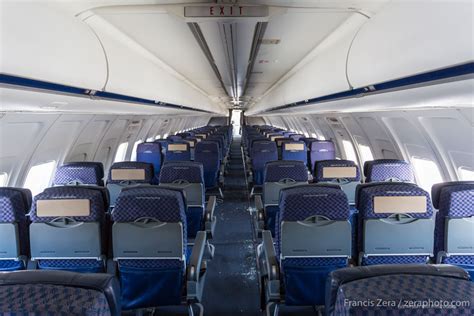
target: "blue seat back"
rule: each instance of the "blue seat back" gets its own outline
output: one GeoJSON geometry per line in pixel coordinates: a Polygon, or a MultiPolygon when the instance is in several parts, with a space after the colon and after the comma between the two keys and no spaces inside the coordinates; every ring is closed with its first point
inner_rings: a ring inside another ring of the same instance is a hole
{"type": "MultiPolygon", "coordinates": [[[[395,265],[381,265],[369,267],[355,267],[339,269],[330,273],[327,283],[325,311],[327,316],[350,315],[406,315],[410,314],[437,315],[443,308],[436,304],[432,304],[427,302],[442,302],[469,301],[474,289],[474,283],[470,282],[467,273],[458,267],[446,265],[393,264],[395,265]],[[378,304],[382,298],[386,303],[378,304]],[[405,302],[420,302],[415,304],[405,302]],[[422,301],[427,303],[422,306],[422,301]]],[[[468,315],[472,313],[467,303],[466,306],[458,306],[450,309],[446,314],[468,315]]]]}
{"type": "Polygon", "coordinates": [[[116,278],[109,274],[83,274],[60,271],[20,271],[13,273],[0,273],[0,310],[6,315],[106,315],[121,316],[120,287],[116,278]]]}
{"type": "Polygon", "coordinates": [[[195,150],[195,162],[200,162],[203,166],[205,185],[206,188],[210,188],[218,186],[218,181],[220,161],[220,154],[219,147],[217,142],[209,141],[202,141],[197,144],[195,150]]]}
{"type": "Polygon", "coordinates": [[[173,189],[149,186],[125,189],[121,193],[112,214],[113,225],[112,232],[114,260],[118,263],[119,275],[122,287],[122,307],[126,310],[167,305],[180,305],[183,288],[183,277],[186,270],[186,261],[187,227],[184,196],[182,191],[173,189]]]}
{"type": "Polygon", "coordinates": [[[396,181],[394,182],[414,182],[414,173],[411,164],[407,162],[402,160],[392,159],[379,159],[377,160],[369,161],[365,162],[364,167],[364,174],[366,178],[365,181],[366,183],[373,182],[396,181]]]}
{"type": "Polygon", "coordinates": [[[304,164],[307,164],[307,149],[305,143],[302,141],[288,141],[290,142],[286,142],[282,143],[282,157],[281,155],[282,160],[298,160],[304,162],[304,164]]]}
{"type": "Polygon", "coordinates": [[[357,185],[361,183],[361,179],[359,167],[353,161],[345,160],[325,160],[316,162],[313,176],[316,183],[331,183],[340,185],[342,190],[345,192],[351,205],[355,205],[355,193],[357,185]]]}
{"type": "Polygon", "coordinates": [[[435,252],[437,255],[437,263],[455,264],[463,267],[474,277],[474,181],[457,181],[437,184],[433,186],[432,191],[433,206],[439,210],[436,216],[435,241],[435,252]]]}
{"type": "Polygon", "coordinates": [[[253,180],[256,185],[263,185],[263,175],[266,162],[274,161],[278,160],[278,154],[277,149],[276,142],[272,141],[255,141],[252,146],[250,155],[252,163],[253,180]]]}
{"type": "Polygon", "coordinates": [[[62,165],[57,168],[53,181],[53,186],[74,184],[89,185],[104,186],[103,177],[104,179],[104,170],[102,162],[70,162],[62,165]]]}
{"type": "Polygon", "coordinates": [[[107,185],[110,195],[110,206],[113,207],[120,192],[123,188],[136,186],[144,184],[152,184],[154,175],[153,166],[151,163],[139,162],[116,162],[110,168],[107,181],[107,185]]]}
{"type": "Polygon", "coordinates": [[[26,215],[31,205],[31,193],[28,189],[0,187],[0,204],[1,208],[0,215],[0,271],[8,271],[24,269],[25,265],[23,260],[28,256],[29,252],[28,222],[26,215]]]}
{"type": "Polygon", "coordinates": [[[162,151],[161,144],[157,142],[150,143],[146,142],[138,145],[137,148],[137,161],[140,162],[151,163],[153,166],[154,174],[153,178],[152,183],[158,183],[159,175],[162,163],[162,151]]]}
{"type": "Polygon", "coordinates": [[[331,271],[348,265],[348,260],[351,255],[351,247],[352,238],[351,225],[349,219],[350,215],[347,197],[338,186],[311,184],[282,189],[280,200],[280,212],[278,216],[275,240],[277,255],[279,255],[285,282],[285,303],[289,305],[323,305],[325,296],[324,292],[327,274],[331,271]]]}
{"type": "Polygon", "coordinates": [[[429,193],[420,188],[414,184],[408,183],[379,182],[359,185],[356,190],[356,206],[359,212],[358,217],[358,245],[360,253],[359,260],[362,265],[404,263],[426,263],[429,257],[433,255],[434,233],[434,222],[432,205],[429,193]]]}
{"type": "Polygon", "coordinates": [[[167,149],[165,156],[165,161],[190,161],[191,159],[190,145],[187,141],[179,140],[181,141],[176,141],[168,144],[167,149]]]}
{"type": "Polygon", "coordinates": [[[310,155],[310,161],[311,171],[314,172],[314,168],[315,164],[317,161],[328,160],[333,160],[336,158],[335,155],[335,147],[333,142],[325,140],[326,141],[312,141],[310,144],[310,149],[309,147],[310,155]]]}
{"type": "Polygon", "coordinates": [[[35,197],[29,214],[31,221],[30,230],[31,258],[38,263],[40,269],[68,270],[79,272],[104,272],[104,256],[106,244],[105,227],[105,205],[103,192],[92,187],[80,186],[59,186],[46,189],[35,197]]]}
{"type": "Polygon", "coordinates": [[[183,138],[181,136],[177,135],[171,135],[166,138],[169,141],[174,143],[175,142],[180,142],[183,138]]]}

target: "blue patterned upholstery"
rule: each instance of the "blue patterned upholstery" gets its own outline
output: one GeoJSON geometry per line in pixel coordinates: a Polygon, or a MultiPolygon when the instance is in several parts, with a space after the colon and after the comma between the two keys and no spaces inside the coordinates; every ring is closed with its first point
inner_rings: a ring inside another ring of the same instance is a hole
{"type": "MultiPolygon", "coordinates": [[[[346,196],[342,190],[336,186],[308,184],[290,188],[282,189],[280,196],[280,212],[277,218],[278,225],[275,230],[275,249],[278,257],[281,252],[281,226],[283,221],[288,222],[292,222],[303,221],[313,216],[322,216],[332,221],[349,221],[350,217],[349,204],[346,196]]],[[[325,285],[328,274],[333,270],[344,267],[348,265],[348,257],[307,257],[281,259],[281,268],[283,275],[285,290],[285,304],[290,305],[320,305],[324,304],[325,285]]]]}
{"type": "Polygon", "coordinates": [[[327,160],[335,160],[335,146],[333,142],[324,140],[326,141],[312,141],[309,148],[310,162],[310,167],[312,172],[314,172],[315,163],[318,161],[327,160]]]}
{"type": "MultiPolygon", "coordinates": [[[[380,213],[374,211],[374,198],[388,196],[422,196],[426,197],[426,212],[422,213],[416,212],[407,212],[404,214],[414,219],[431,219],[434,214],[429,193],[420,188],[414,184],[398,182],[383,182],[379,183],[366,184],[358,186],[356,194],[356,206],[358,210],[358,248],[360,252],[364,252],[364,238],[377,238],[377,236],[364,236],[364,225],[367,220],[378,219],[388,219],[393,213],[380,213]]],[[[392,254],[377,256],[379,255],[364,256],[360,258],[361,264],[366,265],[378,264],[415,263],[427,263],[428,259],[426,255],[415,255],[392,254]]],[[[416,236],[416,231],[412,233],[416,236]]],[[[399,238],[394,236],[392,238],[399,238]]]]}
{"type": "Polygon", "coordinates": [[[264,176],[264,182],[278,182],[284,179],[291,179],[297,182],[304,182],[308,180],[308,177],[306,165],[300,161],[273,161],[269,162],[265,165],[264,176]]]}
{"type": "MultiPolygon", "coordinates": [[[[28,213],[31,202],[31,192],[26,189],[3,187],[0,188],[0,230],[2,225],[12,223],[17,224],[18,230],[19,256],[28,256],[29,248],[28,221],[25,214],[28,213]]],[[[0,271],[11,271],[24,269],[24,262],[18,258],[4,258],[0,260],[0,271]]]]}
{"type": "Polygon", "coordinates": [[[120,288],[116,278],[107,274],[83,274],[60,271],[17,271],[13,273],[0,273],[0,315],[52,315],[119,316],[121,312],[119,297],[120,288]]]}
{"type": "Polygon", "coordinates": [[[168,140],[174,143],[176,142],[180,142],[182,139],[182,137],[178,135],[171,135],[167,137],[167,141],[168,140]]]}
{"type": "Polygon", "coordinates": [[[202,141],[197,143],[195,149],[195,162],[199,162],[203,165],[205,184],[206,188],[216,187],[218,184],[219,168],[220,164],[219,155],[219,148],[217,142],[206,141],[202,141]]]}
{"type": "Polygon", "coordinates": [[[110,168],[108,177],[107,184],[119,184],[124,182],[143,183],[151,184],[154,175],[153,166],[152,164],[143,162],[137,162],[125,161],[123,162],[118,162],[114,163],[110,168]],[[144,180],[134,180],[130,181],[118,180],[112,180],[112,170],[116,169],[143,169],[145,173],[144,180]]]}
{"type": "Polygon", "coordinates": [[[20,284],[16,285],[0,286],[0,313],[4,315],[86,315],[107,316],[111,314],[107,300],[104,294],[94,289],[64,286],[51,284],[20,284]]]}
{"type": "MultiPolygon", "coordinates": [[[[105,252],[106,242],[105,229],[106,213],[104,197],[101,191],[85,187],[69,186],[59,186],[46,189],[45,191],[35,196],[29,215],[30,219],[32,223],[49,223],[57,219],[57,217],[48,217],[38,216],[37,211],[37,202],[41,200],[57,200],[84,199],[89,200],[90,212],[89,216],[68,216],[68,218],[77,222],[87,223],[88,222],[96,222],[100,223],[102,233],[101,240],[103,254],[105,252]]],[[[42,259],[38,260],[38,268],[52,270],[63,270],[77,272],[104,272],[104,264],[101,260],[91,259],[79,259],[42,259]]],[[[41,236],[32,236],[32,238],[41,238],[41,236]]]]}
{"type": "Polygon", "coordinates": [[[49,188],[43,192],[35,196],[29,215],[30,218],[33,223],[47,223],[57,218],[54,217],[39,217],[36,212],[37,201],[42,200],[79,199],[88,199],[90,202],[90,216],[85,216],[71,217],[75,220],[81,222],[103,222],[105,219],[105,214],[103,196],[100,191],[95,190],[84,187],[65,186],[63,187],[57,187],[49,188]]]}
{"type": "Polygon", "coordinates": [[[165,161],[190,161],[191,159],[190,147],[189,143],[183,140],[176,140],[169,144],[168,145],[167,150],[165,156],[165,161]],[[172,145],[185,145],[187,149],[183,150],[172,150],[172,145]]]}
{"type": "Polygon", "coordinates": [[[186,212],[188,232],[188,237],[193,238],[196,236],[197,232],[201,230],[204,224],[203,222],[204,218],[204,203],[205,199],[204,184],[204,176],[202,163],[197,162],[167,162],[163,167],[160,176],[160,183],[165,185],[168,184],[173,184],[185,190],[187,204],[186,212]],[[196,200],[193,205],[190,205],[190,195],[196,195],[200,196],[201,205],[196,204],[196,200]],[[202,186],[196,186],[192,187],[188,184],[199,184],[202,186]]]}
{"type": "Polygon", "coordinates": [[[395,274],[370,277],[349,282],[340,286],[337,294],[334,311],[331,315],[337,316],[352,315],[378,315],[382,316],[399,315],[472,315],[474,311],[474,283],[456,278],[430,275],[416,275],[408,272],[404,274],[395,274]],[[450,304],[454,302],[469,302],[468,306],[445,306],[440,308],[436,303],[441,301],[450,304]],[[427,305],[422,307],[423,302],[427,305]],[[432,306],[428,305],[430,300],[432,306]],[[418,304],[413,306],[408,304],[418,304]],[[384,303],[384,306],[378,303],[384,303]]]}
{"type": "Polygon", "coordinates": [[[253,180],[255,185],[263,185],[263,175],[266,163],[272,161],[278,160],[278,155],[277,146],[274,141],[255,141],[252,146],[250,155],[252,162],[253,180]]]}
{"type": "Polygon", "coordinates": [[[324,168],[329,167],[356,167],[356,176],[352,177],[344,178],[345,180],[353,182],[360,182],[361,177],[360,175],[360,171],[358,167],[354,161],[346,160],[325,160],[316,162],[314,172],[313,174],[315,182],[330,182],[336,179],[331,177],[325,178],[323,172],[324,168]]]}
{"type": "Polygon", "coordinates": [[[414,173],[411,164],[407,162],[402,160],[392,159],[379,159],[377,160],[369,161],[365,162],[364,167],[364,174],[366,178],[365,183],[373,182],[394,181],[407,182],[414,182],[414,173]]]}
{"type": "Polygon", "coordinates": [[[287,137],[289,137],[293,139],[295,141],[299,141],[306,136],[303,135],[301,134],[292,134],[287,137]]]}
{"type": "Polygon", "coordinates": [[[136,161],[138,162],[151,163],[153,166],[154,174],[152,182],[154,184],[158,183],[158,180],[160,172],[162,161],[162,149],[160,143],[156,142],[149,143],[149,142],[138,144],[137,149],[136,161]]]}
{"type": "Polygon", "coordinates": [[[104,169],[101,162],[68,162],[57,168],[53,181],[53,185],[66,185],[72,183],[77,183],[81,184],[103,186],[104,169]]]}
{"type": "MultiPolygon", "coordinates": [[[[433,186],[432,194],[434,204],[439,210],[436,216],[435,241],[435,251],[438,255],[438,262],[458,265],[466,269],[474,278],[474,254],[451,254],[447,253],[447,248],[445,244],[446,237],[446,228],[447,220],[463,218],[467,220],[474,218],[474,182],[461,181],[459,182],[449,182],[440,184],[433,186]]],[[[464,237],[465,241],[474,238],[472,231],[467,231],[464,237]]]]}
{"type": "MultiPolygon", "coordinates": [[[[124,310],[151,307],[163,305],[179,305],[181,301],[181,294],[184,286],[183,281],[185,262],[175,259],[144,259],[118,259],[120,281],[122,286],[122,306],[124,310]]],[[[185,211],[185,203],[183,195],[179,190],[174,190],[157,187],[139,187],[125,190],[121,192],[117,200],[116,205],[112,213],[112,221],[117,222],[133,222],[142,218],[152,218],[161,222],[170,223],[182,223],[183,231],[183,244],[187,244],[187,225],[185,211]]],[[[187,255],[186,247],[183,247],[183,258],[187,255]]],[[[143,241],[153,243],[153,240],[143,241]]]]}
{"type": "Polygon", "coordinates": [[[264,172],[264,182],[263,193],[265,212],[265,228],[271,231],[273,237],[275,234],[276,215],[279,211],[278,200],[277,200],[280,190],[291,185],[295,185],[308,182],[308,174],[306,164],[301,161],[292,161],[289,160],[285,161],[271,161],[266,164],[264,172]],[[278,183],[278,185],[270,187],[268,183],[278,183]]]}
{"type": "Polygon", "coordinates": [[[282,160],[298,160],[303,162],[307,165],[307,151],[306,144],[302,141],[288,141],[290,142],[286,142],[282,143],[282,157],[281,155],[282,160]],[[300,150],[291,149],[291,145],[302,146],[302,149],[300,150]]]}
{"type": "Polygon", "coordinates": [[[163,165],[162,170],[160,174],[160,183],[172,183],[178,180],[184,180],[189,183],[204,183],[203,167],[202,163],[196,162],[168,162],[163,165]]]}

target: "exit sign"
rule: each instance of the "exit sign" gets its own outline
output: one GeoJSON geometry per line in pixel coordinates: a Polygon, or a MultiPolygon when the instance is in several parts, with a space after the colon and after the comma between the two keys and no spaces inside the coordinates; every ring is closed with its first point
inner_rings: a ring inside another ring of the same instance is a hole
{"type": "Polygon", "coordinates": [[[268,16],[268,7],[264,6],[256,6],[234,5],[228,5],[210,4],[212,5],[200,6],[189,6],[184,8],[184,13],[185,17],[264,17],[268,16]]]}

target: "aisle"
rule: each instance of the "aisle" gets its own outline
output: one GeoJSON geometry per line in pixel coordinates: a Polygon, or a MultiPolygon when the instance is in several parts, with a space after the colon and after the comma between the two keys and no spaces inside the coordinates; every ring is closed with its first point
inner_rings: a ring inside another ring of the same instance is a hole
{"type": "Polygon", "coordinates": [[[218,222],[213,243],[216,247],[215,257],[208,265],[208,273],[204,290],[203,304],[205,308],[205,315],[215,316],[228,315],[259,315],[259,299],[254,246],[252,238],[251,217],[247,210],[248,206],[248,193],[245,182],[245,178],[240,147],[240,138],[235,138],[232,144],[228,172],[225,178],[224,203],[219,205],[216,212],[218,222]]]}

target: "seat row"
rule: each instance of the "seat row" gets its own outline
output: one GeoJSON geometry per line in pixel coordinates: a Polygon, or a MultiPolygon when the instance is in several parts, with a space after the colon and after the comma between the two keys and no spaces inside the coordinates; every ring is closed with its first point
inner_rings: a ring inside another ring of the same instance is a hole
{"type": "Polygon", "coordinates": [[[258,258],[261,276],[264,280],[266,302],[284,302],[289,305],[324,305],[326,276],[333,271],[356,264],[363,266],[386,264],[406,264],[447,263],[458,265],[473,277],[474,263],[474,182],[455,182],[439,184],[433,187],[433,202],[438,211],[433,208],[429,193],[411,183],[393,182],[376,182],[357,186],[355,198],[355,209],[351,210],[347,196],[338,185],[325,183],[313,184],[301,184],[280,189],[278,204],[274,209],[264,205],[259,209],[256,226],[261,228],[262,243],[259,247],[258,258]],[[273,236],[269,229],[273,225],[273,236]]]}
{"type": "MultiPolygon", "coordinates": [[[[340,269],[330,273],[327,279],[325,294],[324,311],[326,316],[353,315],[449,315],[472,315],[474,311],[474,283],[470,281],[467,273],[460,268],[448,265],[380,265],[368,267],[352,267],[340,269]]],[[[60,271],[20,271],[20,272],[0,274],[0,312],[5,314],[38,315],[105,315],[120,316],[122,309],[122,294],[116,277],[109,274],[83,274],[60,271]]],[[[265,307],[267,315],[271,315],[272,306],[276,305],[274,314],[277,314],[280,302],[274,298],[265,307]]],[[[188,300],[189,315],[193,315],[192,310],[192,300],[188,300]]],[[[271,282],[277,282],[274,278],[271,282]]]]}
{"type": "Polygon", "coordinates": [[[152,183],[158,183],[158,177],[161,166],[163,162],[172,161],[194,161],[203,163],[206,188],[210,189],[217,188],[224,172],[231,141],[232,141],[232,126],[207,126],[169,136],[165,139],[161,139],[150,142],[146,142],[142,143],[137,146],[137,161],[142,162],[153,163],[155,176],[152,183]]]}
{"type": "MultiPolygon", "coordinates": [[[[137,309],[165,305],[178,305],[184,302],[191,304],[198,303],[201,298],[206,264],[203,259],[215,222],[212,209],[216,201],[204,211],[200,210],[205,222],[196,224],[196,218],[186,213],[189,209],[184,190],[176,183],[170,186],[139,186],[122,189],[112,211],[108,214],[102,188],[90,186],[64,186],[52,187],[39,194],[31,201],[27,191],[15,188],[0,188],[0,196],[3,206],[0,228],[0,266],[2,271],[23,270],[59,270],[86,273],[108,273],[119,277],[121,288],[122,309],[137,309]],[[25,218],[30,202],[31,206],[28,215],[30,222],[25,218]],[[198,229],[191,238],[189,230],[198,229]]],[[[161,171],[176,167],[182,172],[182,165],[174,163],[170,166],[166,163],[161,171]]]]}

